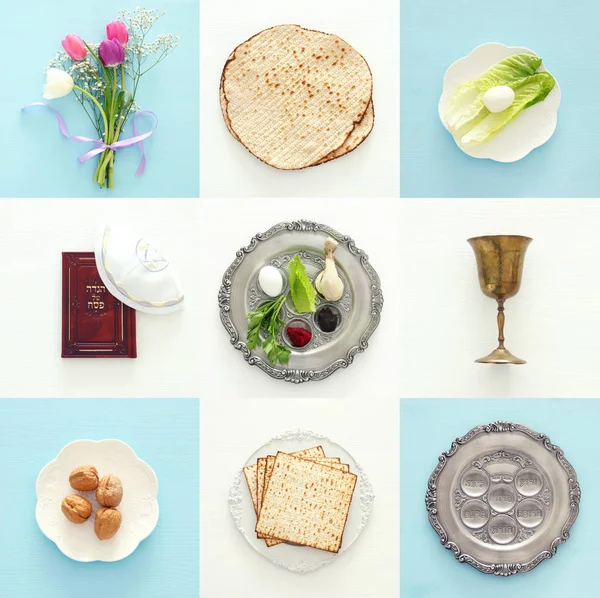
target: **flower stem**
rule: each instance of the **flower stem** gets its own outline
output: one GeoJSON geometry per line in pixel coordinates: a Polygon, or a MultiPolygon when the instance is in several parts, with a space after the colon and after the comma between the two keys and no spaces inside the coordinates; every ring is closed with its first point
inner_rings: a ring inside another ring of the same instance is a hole
{"type": "Polygon", "coordinates": [[[84,44],[89,52],[94,58],[97,61],[101,68],[105,68],[103,64],[97,55],[93,51],[87,43],[83,40],[82,40],[84,44]]]}
{"type": "Polygon", "coordinates": [[[105,129],[105,138],[108,132],[108,124],[106,115],[102,107],[96,98],[91,94],[87,91],[75,85],[73,89],[76,89],[90,98],[96,105],[102,115],[105,129]]]}
{"type": "Polygon", "coordinates": [[[114,153],[111,157],[110,162],[108,166],[107,173],[108,171],[108,188],[113,190],[114,186],[114,153]]]}

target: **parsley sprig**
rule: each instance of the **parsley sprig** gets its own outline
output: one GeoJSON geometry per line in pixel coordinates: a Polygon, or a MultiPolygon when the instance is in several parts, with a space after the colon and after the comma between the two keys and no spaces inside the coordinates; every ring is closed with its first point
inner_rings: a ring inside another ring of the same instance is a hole
{"type": "Polygon", "coordinates": [[[286,298],[284,294],[277,299],[266,303],[262,305],[256,310],[248,313],[248,321],[247,348],[251,350],[257,347],[262,347],[270,361],[275,364],[279,363],[284,364],[288,363],[291,350],[287,347],[279,345],[277,339],[278,332],[285,323],[279,316],[280,311],[286,298]],[[267,333],[267,338],[263,341],[260,335],[261,329],[267,333]]]}

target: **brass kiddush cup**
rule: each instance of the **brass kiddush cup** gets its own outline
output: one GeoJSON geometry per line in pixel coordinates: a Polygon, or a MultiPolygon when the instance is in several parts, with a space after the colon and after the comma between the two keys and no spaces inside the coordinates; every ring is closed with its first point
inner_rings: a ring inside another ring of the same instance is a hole
{"type": "Polygon", "coordinates": [[[498,309],[497,321],[499,333],[498,340],[499,344],[497,348],[488,355],[475,361],[478,363],[505,364],[523,364],[527,362],[516,357],[505,348],[504,325],[505,321],[504,310],[504,302],[518,293],[521,284],[524,261],[527,248],[533,239],[528,237],[515,235],[498,235],[469,238],[468,242],[474,250],[477,264],[480,287],[485,295],[497,301],[498,309]]]}

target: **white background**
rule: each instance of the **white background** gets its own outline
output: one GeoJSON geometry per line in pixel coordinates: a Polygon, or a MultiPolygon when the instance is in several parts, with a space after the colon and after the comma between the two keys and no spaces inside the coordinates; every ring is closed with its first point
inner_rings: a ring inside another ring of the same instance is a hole
{"type": "Polygon", "coordinates": [[[218,401],[205,397],[201,400],[201,522],[200,537],[201,567],[200,574],[201,596],[208,598],[230,598],[240,596],[252,598],[398,598],[399,588],[399,413],[397,400],[380,400],[344,401],[321,399],[290,399],[283,396],[279,399],[218,401]],[[364,469],[372,484],[376,497],[371,518],[356,542],[335,562],[315,572],[299,574],[280,569],[252,549],[237,529],[229,512],[227,500],[229,490],[236,474],[255,450],[275,435],[297,428],[310,430],[325,435],[348,450],[364,469]]]}
{"type": "Polygon", "coordinates": [[[200,145],[201,167],[201,197],[397,197],[399,193],[399,4],[398,0],[381,0],[368,6],[358,0],[305,0],[301,3],[278,0],[263,0],[256,2],[245,0],[201,0],[201,140],[200,145]],[[225,61],[235,47],[260,31],[273,25],[292,23],[340,36],[365,57],[373,72],[374,86],[375,127],[368,139],[352,153],[323,165],[298,171],[279,171],[260,162],[229,134],[223,121],[219,100],[219,83],[225,61]]]}
{"type": "Polygon", "coordinates": [[[397,398],[400,390],[397,375],[398,319],[398,249],[393,245],[399,230],[398,202],[383,200],[305,200],[298,206],[293,201],[255,200],[193,200],[52,200],[19,200],[0,202],[0,253],[3,257],[4,282],[0,302],[0,397],[213,397],[222,399],[314,395],[362,399],[397,398]],[[356,356],[353,364],[321,382],[296,385],[272,379],[256,367],[248,366],[241,354],[230,345],[229,336],[220,321],[217,297],[223,274],[235,258],[236,251],[248,244],[252,236],[284,220],[314,219],[354,238],[358,247],[366,251],[381,278],[384,302],[381,323],[371,338],[367,352],[356,356]],[[183,310],[166,316],[137,313],[138,359],[61,359],[61,298],[62,278],[61,251],[93,251],[98,228],[105,223],[128,222],[161,249],[176,271],[186,297],[183,310]]]}
{"type": "Polygon", "coordinates": [[[0,396],[59,397],[195,397],[208,395],[220,399],[319,396],[370,401],[381,398],[418,397],[597,397],[599,391],[600,285],[600,206],[593,200],[306,200],[300,202],[277,200],[158,200],[104,201],[82,200],[20,200],[0,202],[0,247],[4,280],[0,297],[0,396]],[[353,365],[323,381],[297,385],[274,380],[246,362],[232,346],[219,318],[217,295],[223,273],[252,236],[281,221],[301,218],[317,220],[353,237],[359,247],[365,250],[381,279],[384,301],[381,323],[364,354],[357,355],[353,365]],[[187,299],[182,312],[164,316],[138,314],[138,359],[61,359],[61,251],[92,251],[99,225],[130,219],[142,234],[160,246],[177,271],[187,299]],[[496,346],[496,305],[479,290],[474,254],[465,240],[471,236],[508,233],[534,237],[527,253],[521,292],[505,304],[507,348],[528,361],[526,366],[489,366],[472,363],[496,346]]]}
{"type": "Polygon", "coordinates": [[[400,391],[402,397],[500,398],[505,397],[598,397],[600,390],[600,303],[598,299],[600,287],[600,205],[597,200],[449,200],[419,200],[401,201],[398,275],[401,280],[401,299],[396,306],[402,315],[400,325],[402,340],[399,353],[400,391]],[[497,346],[496,302],[484,296],[479,287],[475,258],[466,238],[488,234],[522,234],[533,238],[526,255],[520,294],[506,301],[506,347],[529,363],[522,366],[499,366],[475,364],[474,360],[485,355],[497,346]]]}
{"type": "Polygon", "coordinates": [[[204,287],[196,273],[200,262],[190,243],[198,237],[199,200],[146,200],[116,201],[83,199],[63,200],[18,200],[0,201],[0,253],[3,257],[3,278],[0,302],[0,397],[198,397],[196,364],[200,354],[200,337],[193,321],[198,319],[200,295],[204,287]],[[93,251],[100,225],[127,221],[162,250],[175,268],[186,296],[184,310],[161,316],[137,313],[138,359],[61,359],[62,273],[62,251],[93,251]]]}

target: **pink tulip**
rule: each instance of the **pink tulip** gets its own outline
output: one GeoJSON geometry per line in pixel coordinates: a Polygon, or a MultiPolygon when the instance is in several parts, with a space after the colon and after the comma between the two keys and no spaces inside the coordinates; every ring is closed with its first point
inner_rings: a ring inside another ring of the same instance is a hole
{"type": "Polygon", "coordinates": [[[105,67],[114,67],[124,63],[125,55],[124,48],[117,38],[110,40],[104,40],[99,46],[99,57],[105,67]]]}
{"type": "Polygon", "coordinates": [[[124,22],[118,20],[110,23],[106,26],[107,39],[111,40],[118,39],[123,46],[127,44],[129,38],[128,31],[127,27],[124,22]]]}
{"type": "Polygon", "coordinates": [[[83,60],[87,54],[87,49],[82,39],[78,36],[73,34],[68,34],[62,41],[62,45],[67,54],[74,60],[77,61],[83,60]]]}

